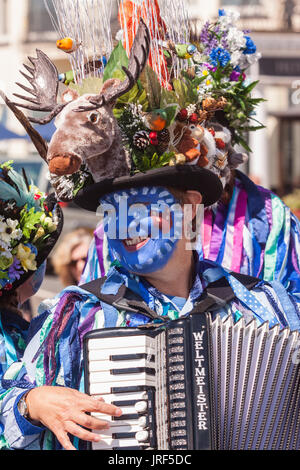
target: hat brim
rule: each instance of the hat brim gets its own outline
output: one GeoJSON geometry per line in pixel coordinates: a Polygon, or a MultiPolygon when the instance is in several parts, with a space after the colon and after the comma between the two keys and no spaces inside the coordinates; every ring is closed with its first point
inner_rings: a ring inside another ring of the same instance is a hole
{"type": "Polygon", "coordinates": [[[192,165],[177,165],[175,166],[169,166],[147,171],[146,173],[140,172],[133,175],[116,178],[104,179],[79,191],[74,200],[75,204],[82,208],[92,212],[96,212],[99,206],[99,201],[104,195],[124,189],[146,186],[154,186],[171,187],[184,190],[196,190],[202,194],[202,202],[205,207],[212,205],[220,199],[223,191],[223,187],[219,177],[209,170],[192,165]]]}

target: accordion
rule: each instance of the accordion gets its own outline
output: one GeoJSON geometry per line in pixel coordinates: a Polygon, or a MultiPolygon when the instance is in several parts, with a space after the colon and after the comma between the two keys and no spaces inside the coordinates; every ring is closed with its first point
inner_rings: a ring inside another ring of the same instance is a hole
{"type": "Polygon", "coordinates": [[[300,333],[277,326],[270,328],[266,322],[258,327],[254,319],[248,323],[242,318],[235,323],[231,316],[224,319],[217,315],[213,320],[211,314],[193,314],[188,317],[170,322],[162,326],[147,328],[119,328],[94,330],[84,337],[85,392],[93,396],[102,396],[106,402],[120,407],[124,414],[120,417],[96,414],[93,415],[110,422],[110,429],[98,432],[103,436],[100,442],[91,444],[93,449],[127,450],[155,449],[162,450],[224,449],[229,450],[300,449],[300,379],[298,349],[300,333]]]}

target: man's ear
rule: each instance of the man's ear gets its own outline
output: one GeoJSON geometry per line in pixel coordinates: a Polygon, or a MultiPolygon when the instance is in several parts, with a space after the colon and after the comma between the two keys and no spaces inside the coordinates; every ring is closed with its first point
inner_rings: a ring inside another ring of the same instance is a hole
{"type": "Polygon", "coordinates": [[[197,213],[199,206],[202,202],[202,195],[198,191],[192,190],[186,190],[184,194],[184,204],[188,204],[192,205],[192,218],[194,219],[197,213]]]}
{"type": "Polygon", "coordinates": [[[184,195],[185,203],[194,204],[201,204],[202,202],[202,194],[197,191],[191,190],[187,190],[184,195]]]}

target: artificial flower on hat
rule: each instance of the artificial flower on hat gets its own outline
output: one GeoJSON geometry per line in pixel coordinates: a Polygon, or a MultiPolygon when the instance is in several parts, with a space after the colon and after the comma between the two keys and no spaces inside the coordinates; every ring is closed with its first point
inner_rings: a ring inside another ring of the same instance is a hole
{"type": "Polygon", "coordinates": [[[14,170],[12,160],[0,165],[0,295],[15,288],[27,279],[41,264],[46,258],[59,235],[62,227],[62,213],[58,206],[33,184],[29,182],[24,171],[23,176],[14,170]],[[51,206],[52,212],[47,206],[51,206]]]}

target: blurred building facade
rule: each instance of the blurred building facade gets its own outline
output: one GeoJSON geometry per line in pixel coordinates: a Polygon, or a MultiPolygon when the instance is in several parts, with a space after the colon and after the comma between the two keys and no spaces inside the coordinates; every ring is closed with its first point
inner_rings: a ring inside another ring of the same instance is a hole
{"type": "MultiPolygon", "coordinates": [[[[266,124],[266,129],[253,133],[250,137],[250,146],[253,150],[248,166],[245,170],[264,186],[274,189],[281,194],[288,192],[295,186],[300,186],[300,13],[300,0],[186,0],[190,18],[194,22],[200,23],[217,16],[219,8],[237,10],[241,13],[240,26],[246,30],[251,30],[251,35],[263,57],[259,64],[251,69],[251,78],[261,80],[255,93],[268,100],[259,107],[257,119],[266,124]]],[[[69,70],[70,66],[66,56],[56,49],[55,42],[57,38],[42,0],[0,0],[0,61],[1,65],[0,88],[11,97],[13,92],[17,92],[16,81],[25,81],[19,72],[27,56],[34,56],[36,48],[42,49],[54,62],[60,72],[69,70]]],[[[22,139],[4,141],[0,140],[0,158],[23,159],[26,154],[28,161],[39,161],[33,146],[28,140],[22,139]]],[[[25,135],[24,131],[11,114],[1,105],[0,112],[0,123],[18,134],[25,135]]],[[[117,0],[115,0],[114,16],[116,17],[117,0]]]]}

